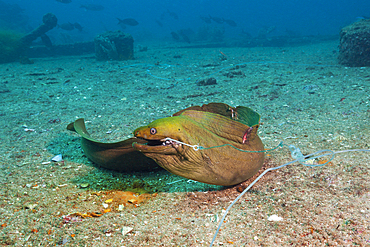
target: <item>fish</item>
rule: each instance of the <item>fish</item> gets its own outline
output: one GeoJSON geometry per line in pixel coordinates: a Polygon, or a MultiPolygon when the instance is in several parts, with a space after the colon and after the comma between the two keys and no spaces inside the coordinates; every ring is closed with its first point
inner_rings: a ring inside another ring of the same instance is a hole
{"type": "Polygon", "coordinates": [[[186,34],[184,30],[180,30],[179,33],[183,40],[187,43],[191,43],[190,39],[189,38],[186,34]]]}
{"type": "Polygon", "coordinates": [[[204,21],[205,23],[210,24],[212,21],[210,17],[201,16],[200,19],[204,21]]]}
{"type": "Polygon", "coordinates": [[[356,17],[356,19],[360,19],[361,20],[362,19],[366,19],[364,20],[369,19],[370,19],[370,16],[367,16],[363,15],[365,16],[360,16],[356,17]]]}
{"type": "Polygon", "coordinates": [[[236,27],[237,25],[238,24],[234,21],[229,19],[223,19],[224,23],[228,24],[229,26],[236,27]]]}
{"type": "Polygon", "coordinates": [[[224,19],[222,18],[209,16],[210,19],[219,24],[220,24],[224,23],[224,19]]]}
{"type": "Polygon", "coordinates": [[[84,8],[85,10],[96,11],[101,11],[105,9],[104,6],[95,4],[88,4],[84,5],[80,5],[80,8],[84,8]]]}
{"type": "Polygon", "coordinates": [[[163,23],[160,21],[159,20],[155,20],[155,22],[156,22],[158,26],[163,27],[163,23]]]}
{"type": "Polygon", "coordinates": [[[172,12],[168,10],[167,9],[167,14],[168,12],[169,16],[176,20],[180,19],[179,18],[178,15],[174,12],[172,12]]]}
{"type": "Polygon", "coordinates": [[[76,23],[73,24],[75,28],[79,30],[81,33],[83,29],[83,28],[80,24],[76,22],[76,23]]]}
{"type": "Polygon", "coordinates": [[[58,2],[66,4],[73,2],[70,0],[55,0],[58,2]]]}
{"type": "Polygon", "coordinates": [[[65,30],[69,31],[74,30],[75,27],[74,24],[73,24],[69,22],[68,23],[64,23],[60,25],[58,25],[58,27],[64,30],[65,30]]]}
{"type": "Polygon", "coordinates": [[[275,30],[276,28],[276,26],[264,26],[258,30],[258,33],[257,38],[262,39],[266,39],[268,34],[269,34],[275,30]]]}
{"type": "Polygon", "coordinates": [[[212,103],[201,107],[192,107],[179,112],[171,117],[159,119],[136,129],[133,133],[136,138],[147,141],[147,143],[133,142],[133,148],[153,160],[160,166],[173,174],[204,183],[217,185],[230,186],[243,182],[256,174],[263,164],[264,160],[264,146],[257,133],[260,115],[249,108],[241,106],[234,108],[222,103],[212,103]],[[228,145],[247,151],[243,152],[233,148],[228,145]],[[247,137],[247,141],[243,140],[247,137]]]}
{"type": "Polygon", "coordinates": [[[173,39],[178,41],[179,39],[180,41],[180,37],[176,32],[172,32],[170,33],[173,39]]]}
{"type": "Polygon", "coordinates": [[[162,13],[160,17],[160,20],[164,20],[166,17],[167,16],[168,16],[176,20],[180,19],[179,18],[178,15],[174,12],[172,12],[168,10],[167,11],[162,13]]]}
{"type": "Polygon", "coordinates": [[[135,19],[131,18],[121,19],[117,18],[119,22],[118,25],[122,25],[123,23],[123,25],[136,26],[139,24],[135,19]]]}
{"type": "Polygon", "coordinates": [[[172,173],[183,177],[205,183],[228,186],[237,184],[246,180],[254,175],[262,167],[264,159],[264,146],[257,133],[260,117],[258,113],[247,107],[242,106],[234,107],[221,103],[210,103],[202,106],[193,106],[182,110],[172,115],[172,117],[158,119],[147,125],[134,130],[134,137],[111,143],[100,142],[92,138],[86,128],[83,118],[78,119],[67,126],[68,130],[75,132],[81,136],[81,146],[86,156],[98,166],[108,169],[123,172],[142,171],[140,172],[154,171],[163,168],[172,173]],[[242,152],[229,146],[230,145],[248,152],[242,152]],[[247,138],[245,144],[243,138],[247,138]]]}

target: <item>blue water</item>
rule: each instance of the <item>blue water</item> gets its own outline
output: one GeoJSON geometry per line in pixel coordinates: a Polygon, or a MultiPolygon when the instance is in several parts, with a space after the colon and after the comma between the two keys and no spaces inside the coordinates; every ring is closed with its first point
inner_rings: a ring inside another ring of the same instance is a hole
{"type": "Polygon", "coordinates": [[[274,26],[275,30],[268,35],[274,36],[291,34],[298,35],[338,35],[341,28],[355,21],[359,17],[370,16],[370,1],[366,0],[355,1],[351,0],[251,0],[238,1],[224,0],[189,0],[185,1],[153,0],[141,0],[135,1],[113,0],[98,1],[90,0],[74,0],[70,3],[66,4],[51,0],[0,0],[1,3],[16,4],[24,11],[17,13],[9,14],[9,10],[0,9],[0,28],[9,28],[24,32],[34,29],[41,23],[42,17],[45,13],[52,12],[57,16],[59,24],[77,22],[84,27],[82,33],[76,29],[69,31],[58,28],[51,30],[48,34],[54,43],[86,41],[92,40],[96,35],[108,30],[114,30],[121,29],[116,18],[133,18],[140,23],[136,26],[127,26],[123,31],[132,34],[137,41],[161,41],[172,40],[170,33],[183,29],[191,29],[195,34],[203,27],[218,28],[224,30],[226,38],[236,39],[246,33],[255,37],[262,28],[274,26]],[[225,23],[219,24],[213,21],[209,25],[201,20],[201,16],[206,17],[210,16],[233,20],[237,24],[236,28],[225,23]],[[80,8],[80,4],[95,4],[105,6],[103,11],[93,11],[80,8]],[[171,16],[169,12],[177,14],[178,20],[171,16]],[[155,20],[162,22],[162,28],[155,20]]]}

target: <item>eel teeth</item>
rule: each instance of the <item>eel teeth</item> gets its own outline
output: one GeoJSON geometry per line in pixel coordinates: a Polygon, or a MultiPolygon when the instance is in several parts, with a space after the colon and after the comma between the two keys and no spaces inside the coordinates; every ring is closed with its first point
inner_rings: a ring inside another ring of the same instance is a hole
{"type": "Polygon", "coordinates": [[[177,148],[179,146],[180,146],[182,145],[178,143],[171,140],[164,140],[162,143],[163,147],[164,146],[172,145],[177,148]]]}

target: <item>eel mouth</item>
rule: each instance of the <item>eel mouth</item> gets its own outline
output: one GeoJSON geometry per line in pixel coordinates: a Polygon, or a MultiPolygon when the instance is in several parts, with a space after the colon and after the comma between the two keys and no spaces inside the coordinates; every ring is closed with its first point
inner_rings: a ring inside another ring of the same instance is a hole
{"type": "Polygon", "coordinates": [[[154,140],[146,139],[139,137],[135,137],[142,140],[143,140],[147,142],[145,145],[150,146],[173,146],[177,147],[182,144],[167,138],[162,139],[158,140],[154,140]]]}
{"type": "Polygon", "coordinates": [[[139,139],[147,142],[145,143],[139,143],[135,142],[134,141],[133,146],[136,150],[144,152],[167,152],[171,151],[176,152],[176,150],[180,147],[182,147],[182,144],[172,140],[167,139],[167,138],[156,140],[149,139],[145,139],[140,137],[135,137],[139,139]]]}

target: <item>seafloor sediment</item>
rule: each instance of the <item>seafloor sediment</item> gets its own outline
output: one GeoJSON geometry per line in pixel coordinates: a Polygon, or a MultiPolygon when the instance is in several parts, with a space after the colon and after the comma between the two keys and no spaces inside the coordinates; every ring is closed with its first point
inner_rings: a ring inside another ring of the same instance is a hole
{"type": "MultiPolygon", "coordinates": [[[[300,148],[304,155],[327,148],[334,151],[353,149],[370,149],[370,68],[351,68],[339,66],[337,60],[337,41],[318,44],[280,48],[248,48],[188,49],[150,45],[147,52],[137,52],[135,60],[120,62],[97,62],[93,56],[35,59],[35,64],[25,65],[14,63],[0,65],[0,123],[0,160],[1,172],[0,242],[2,246],[108,246],[163,246],[209,246],[225,209],[230,203],[251,180],[235,187],[225,188],[198,183],[161,171],[149,173],[122,174],[93,167],[80,148],[78,136],[66,130],[67,124],[81,117],[85,118],[89,132],[98,140],[115,141],[131,137],[134,129],[156,119],[168,116],[186,107],[213,102],[222,102],[233,106],[242,105],[254,109],[262,116],[259,134],[267,149],[274,147],[282,141],[300,148]],[[115,191],[130,191],[153,194],[135,201],[127,194],[115,191]],[[216,78],[217,84],[203,86],[196,82],[211,77],[216,78]],[[57,154],[63,154],[62,162],[48,162],[57,154]]],[[[292,245],[328,246],[370,245],[370,185],[369,176],[370,154],[363,152],[338,153],[326,166],[313,168],[295,164],[268,173],[230,210],[213,246],[281,246],[292,245]],[[282,217],[281,221],[268,221],[270,215],[282,217]]],[[[281,165],[291,160],[290,153],[285,146],[267,154],[265,167],[281,165]]],[[[317,163],[329,162],[330,156],[317,159],[317,163]]]]}

